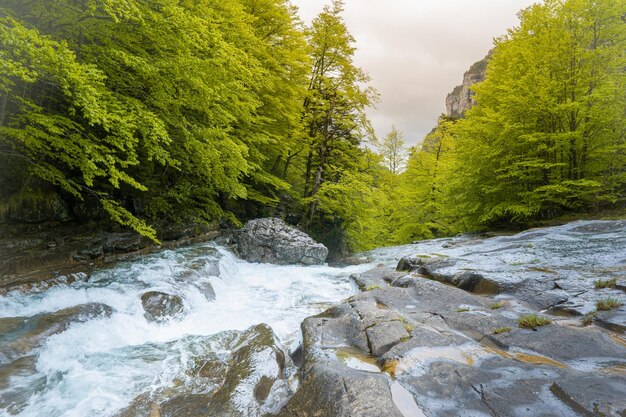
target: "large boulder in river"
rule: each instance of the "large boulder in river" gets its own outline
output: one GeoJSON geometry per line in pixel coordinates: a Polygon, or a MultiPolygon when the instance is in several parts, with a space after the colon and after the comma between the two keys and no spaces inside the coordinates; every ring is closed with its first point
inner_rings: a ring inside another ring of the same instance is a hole
{"type": "Polygon", "coordinates": [[[237,233],[236,239],[240,256],[247,261],[280,264],[296,264],[309,265],[324,264],[329,250],[322,244],[315,242],[311,237],[277,218],[263,218],[250,221],[237,233]]]}
{"type": "Polygon", "coordinates": [[[141,297],[142,304],[145,312],[144,315],[148,321],[155,322],[164,322],[182,313],[184,308],[182,299],[179,296],[156,291],[151,291],[143,294],[141,297]]]}

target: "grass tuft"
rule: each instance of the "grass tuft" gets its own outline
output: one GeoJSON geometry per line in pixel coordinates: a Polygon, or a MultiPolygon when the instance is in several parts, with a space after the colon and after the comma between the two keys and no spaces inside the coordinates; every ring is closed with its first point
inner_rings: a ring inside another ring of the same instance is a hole
{"type": "Polygon", "coordinates": [[[602,299],[597,301],[596,303],[596,307],[598,311],[607,311],[622,306],[621,302],[615,298],[609,297],[611,298],[602,299]]]}
{"type": "Polygon", "coordinates": [[[536,314],[528,314],[523,316],[518,319],[518,324],[520,328],[534,329],[538,327],[544,326],[552,323],[552,321],[545,317],[539,316],[536,314]]]}
{"type": "Polygon", "coordinates": [[[605,280],[599,279],[594,282],[594,285],[595,289],[614,288],[615,288],[617,283],[617,279],[616,278],[612,278],[612,279],[605,280]]]}
{"type": "Polygon", "coordinates": [[[595,312],[584,315],[581,321],[583,325],[583,326],[587,326],[591,325],[596,314],[595,312]]]}
{"type": "Polygon", "coordinates": [[[493,334],[498,335],[496,334],[501,334],[510,332],[512,329],[509,327],[499,327],[501,328],[496,328],[493,330],[493,334]]]}

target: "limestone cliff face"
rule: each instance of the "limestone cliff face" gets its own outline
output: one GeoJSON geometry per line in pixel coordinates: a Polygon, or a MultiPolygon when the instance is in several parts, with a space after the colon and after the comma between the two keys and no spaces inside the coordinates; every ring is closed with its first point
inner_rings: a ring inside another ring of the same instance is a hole
{"type": "Polygon", "coordinates": [[[462,84],[454,88],[454,89],[446,98],[446,116],[458,118],[464,117],[465,113],[474,103],[473,94],[470,89],[473,84],[484,81],[486,73],[487,62],[491,54],[491,50],[488,55],[483,59],[473,64],[470,68],[464,75],[462,84]]]}

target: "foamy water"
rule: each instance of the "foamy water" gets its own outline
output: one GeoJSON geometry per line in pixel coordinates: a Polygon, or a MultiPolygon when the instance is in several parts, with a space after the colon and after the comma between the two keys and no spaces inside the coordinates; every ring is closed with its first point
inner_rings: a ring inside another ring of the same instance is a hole
{"type": "Polygon", "coordinates": [[[168,386],[188,369],[193,358],[221,354],[224,347],[219,335],[228,330],[243,330],[260,323],[268,324],[286,348],[297,343],[300,336],[300,324],[304,318],[318,313],[353,294],[355,290],[349,278],[350,274],[371,268],[367,265],[344,268],[289,266],[247,263],[238,259],[225,249],[209,243],[174,251],[165,251],[94,273],[89,281],[57,286],[44,291],[27,294],[14,292],[0,298],[0,317],[30,317],[88,303],[102,303],[112,308],[113,314],[71,324],[65,331],[48,337],[43,346],[30,353],[35,356],[36,373],[26,372],[12,377],[9,386],[1,391],[3,409],[0,415],[38,416],[111,416],[129,404],[137,395],[168,386]],[[160,291],[180,296],[184,301],[185,315],[161,325],[146,320],[140,297],[146,291],[160,291]],[[201,289],[209,282],[215,290],[215,300],[209,300],[201,289]]]}

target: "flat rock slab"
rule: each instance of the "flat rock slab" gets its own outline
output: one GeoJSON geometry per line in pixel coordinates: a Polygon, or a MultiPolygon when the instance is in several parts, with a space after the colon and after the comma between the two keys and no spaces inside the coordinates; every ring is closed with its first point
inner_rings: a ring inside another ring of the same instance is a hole
{"type": "Polygon", "coordinates": [[[626,411],[626,343],[619,334],[593,325],[585,327],[578,320],[574,326],[571,319],[552,317],[553,323],[533,330],[519,328],[518,319],[527,313],[541,314],[530,304],[500,295],[480,295],[415,274],[396,273],[393,268],[379,267],[353,278],[370,288],[322,314],[305,320],[303,326],[303,384],[281,411],[280,416],[440,416],[586,416],[591,415],[622,416],[626,411]],[[399,279],[405,279],[402,287],[391,286],[399,279]],[[404,394],[398,397],[397,389],[404,394]]]}

